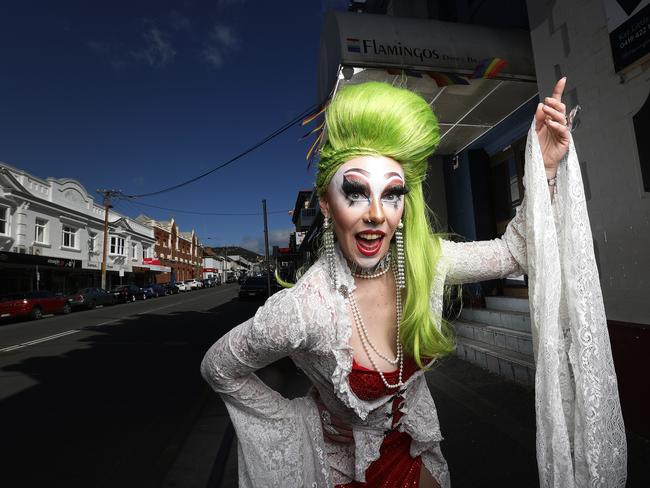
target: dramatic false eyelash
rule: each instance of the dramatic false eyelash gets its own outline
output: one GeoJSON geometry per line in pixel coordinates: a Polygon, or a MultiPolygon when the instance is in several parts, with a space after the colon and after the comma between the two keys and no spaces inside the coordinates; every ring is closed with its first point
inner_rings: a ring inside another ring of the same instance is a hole
{"type": "Polygon", "coordinates": [[[401,196],[406,195],[409,191],[409,190],[406,186],[397,184],[399,185],[394,185],[386,189],[383,193],[382,197],[390,196],[392,195],[401,196]]]}
{"type": "Polygon", "coordinates": [[[358,182],[353,180],[349,180],[344,176],[342,186],[342,190],[346,196],[357,193],[366,197],[368,196],[368,191],[366,187],[362,184],[358,182]]]}

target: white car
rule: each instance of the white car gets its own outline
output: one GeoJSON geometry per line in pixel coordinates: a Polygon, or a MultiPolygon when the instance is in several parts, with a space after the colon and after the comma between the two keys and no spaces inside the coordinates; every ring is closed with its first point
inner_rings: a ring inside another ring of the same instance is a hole
{"type": "Polygon", "coordinates": [[[185,284],[188,288],[188,290],[194,290],[199,288],[199,284],[197,280],[191,279],[192,280],[187,280],[186,279],[185,284]]]}
{"type": "Polygon", "coordinates": [[[184,282],[180,281],[178,282],[176,282],[175,285],[179,290],[181,292],[185,292],[190,290],[190,288],[184,282]]]}

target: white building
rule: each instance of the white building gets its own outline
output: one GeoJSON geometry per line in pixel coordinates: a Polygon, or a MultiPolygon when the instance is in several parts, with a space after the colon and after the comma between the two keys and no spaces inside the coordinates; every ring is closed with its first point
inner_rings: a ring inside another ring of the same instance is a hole
{"type": "MultiPolygon", "coordinates": [[[[39,178],[0,162],[0,278],[0,285],[4,291],[43,289],[66,292],[85,286],[99,285],[102,257],[104,226],[104,207],[93,198],[78,181],[73,179],[39,178]]],[[[113,286],[120,283],[148,281],[147,268],[142,259],[152,256],[154,243],[153,229],[110,210],[107,260],[108,286],[113,286]]]]}

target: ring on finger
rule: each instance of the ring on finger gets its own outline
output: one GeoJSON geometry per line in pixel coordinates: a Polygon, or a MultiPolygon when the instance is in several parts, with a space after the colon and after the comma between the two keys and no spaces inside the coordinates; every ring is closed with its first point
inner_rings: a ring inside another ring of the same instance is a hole
{"type": "Polygon", "coordinates": [[[321,413],[321,417],[324,430],[328,433],[333,435],[337,435],[341,433],[332,425],[331,413],[327,410],[323,410],[321,413]]]}

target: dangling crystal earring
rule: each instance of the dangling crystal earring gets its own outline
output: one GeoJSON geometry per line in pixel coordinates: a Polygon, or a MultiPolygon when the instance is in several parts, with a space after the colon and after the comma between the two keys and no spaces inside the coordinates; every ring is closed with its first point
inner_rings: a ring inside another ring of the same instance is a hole
{"type": "Polygon", "coordinates": [[[397,265],[396,284],[399,289],[404,289],[406,285],[405,280],[405,259],[404,248],[403,235],[402,231],[404,226],[402,220],[400,220],[395,233],[395,241],[397,252],[397,265]]]}
{"type": "Polygon", "coordinates": [[[329,217],[325,217],[323,224],[323,237],[324,250],[328,265],[331,282],[335,290],[338,289],[338,283],[335,258],[336,259],[334,247],[334,236],[333,223],[329,217]]]}

